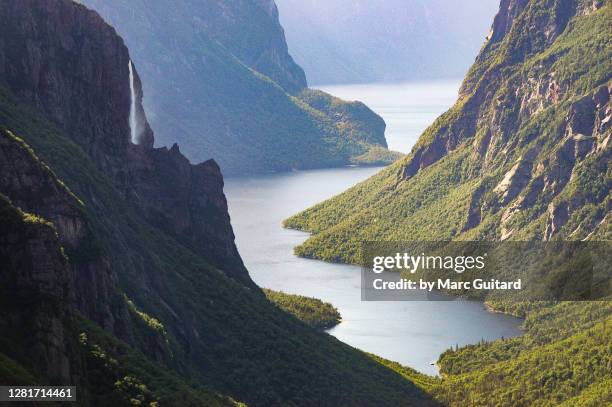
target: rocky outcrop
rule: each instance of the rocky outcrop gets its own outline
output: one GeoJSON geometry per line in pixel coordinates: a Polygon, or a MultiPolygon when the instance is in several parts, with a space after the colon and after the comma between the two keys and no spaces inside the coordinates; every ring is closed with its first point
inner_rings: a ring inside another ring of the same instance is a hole
{"type": "Polygon", "coordinates": [[[278,10],[274,0],[239,0],[227,1],[211,0],[205,2],[207,13],[205,14],[207,29],[212,36],[229,49],[242,61],[255,70],[264,74],[291,93],[296,93],[307,87],[306,77],[302,68],[297,65],[289,53],[283,29],[280,24],[278,10]]]}
{"type": "Polygon", "coordinates": [[[55,384],[78,383],[77,377],[80,373],[79,356],[75,351],[69,333],[69,309],[73,294],[69,268],[53,226],[43,219],[23,212],[14,206],[4,195],[0,194],[0,262],[2,269],[0,276],[0,305],[2,309],[0,316],[0,329],[2,333],[3,352],[12,358],[20,361],[35,373],[48,378],[55,384]]]}
{"type": "Polygon", "coordinates": [[[511,29],[516,18],[524,9],[528,2],[527,0],[502,0],[500,4],[499,10],[494,19],[491,30],[487,38],[487,46],[492,46],[492,45],[500,42],[511,29]]]}
{"type": "MultiPolygon", "coordinates": [[[[539,205],[534,217],[541,216],[548,206],[547,226],[541,237],[550,240],[568,220],[567,211],[571,213],[586,204],[585,197],[565,198],[566,204],[552,203],[571,183],[578,169],[595,154],[607,154],[610,131],[610,83],[604,77],[599,80],[604,83],[585,94],[562,72],[564,65],[559,64],[560,54],[528,62],[529,58],[548,49],[567,30],[575,29],[567,23],[576,15],[590,14],[604,7],[605,2],[595,2],[592,7],[585,8],[583,2],[569,1],[555,3],[552,10],[542,13],[543,4],[517,0],[501,1],[500,10],[494,21],[491,34],[462,86],[459,102],[427,129],[398,172],[400,182],[413,178],[422,170],[436,163],[453,152],[470,145],[473,151],[472,170],[484,177],[502,168],[506,168],[492,190],[498,197],[490,204],[489,211],[495,213],[500,208],[504,208],[501,224],[502,235],[508,238],[513,217],[520,211],[539,205]],[[556,127],[537,124],[536,117],[555,114],[558,118],[556,127]]],[[[472,197],[464,230],[478,226],[481,216],[481,199],[487,192],[479,188],[472,197]]],[[[602,197],[598,196],[591,204],[600,205],[602,197]]],[[[572,194],[571,188],[564,193],[572,194]]]]}
{"type": "Polygon", "coordinates": [[[150,222],[164,230],[198,253],[203,255],[230,276],[251,287],[255,287],[243,264],[234,242],[234,236],[229,218],[227,202],[223,192],[223,179],[219,168],[213,159],[193,166],[181,153],[176,143],[171,149],[163,148],[148,150],[136,146],[130,150],[130,174],[133,198],[144,211],[145,215],[150,222]]]}
{"type": "Polygon", "coordinates": [[[563,204],[557,205],[550,204],[548,208],[548,220],[545,232],[544,233],[544,240],[550,240],[561,228],[569,219],[568,206],[566,202],[561,203],[563,204]]]}
{"type": "Polygon", "coordinates": [[[523,155],[519,157],[517,161],[508,172],[505,173],[503,178],[496,186],[494,190],[499,196],[499,201],[501,205],[505,205],[512,201],[526,187],[530,180],[533,166],[533,160],[537,157],[538,149],[534,148],[523,155]]]}
{"type": "Polygon", "coordinates": [[[120,331],[124,333],[130,331],[125,326],[120,327],[116,324],[125,324],[128,319],[124,318],[127,308],[121,306],[123,301],[116,288],[117,276],[111,269],[109,259],[96,248],[96,242],[90,226],[85,218],[83,204],[78,199],[34,153],[24,142],[8,131],[2,131],[0,135],[0,191],[10,199],[12,203],[27,212],[35,214],[53,223],[60,243],[72,260],[65,268],[70,270],[69,279],[64,283],[70,286],[76,308],[103,327],[112,331],[120,331]]]}
{"type": "MultiPolygon", "coordinates": [[[[137,69],[133,66],[133,84],[130,83],[130,56],[123,41],[112,28],[103,21],[98,14],[69,0],[25,1],[10,0],[0,3],[0,38],[5,39],[0,44],[0,82],[21,99],[42,111],[81,147],[121,193],[146,212],[150,220],[173,234],[188,237],[190,246],[200,253],[211,254],[218,264],[225,264],[228,275],[254,287],[238,255],[224,197],[222,175],[213,161],[194,166],[176,149],[153,148],[154,138],[142,106],[143,92],[137,69]],[[137,120],[140,124],[137,144],[132,144],[130,124],[131,87],[134,88],[137,120]]],[[[65,232],[74,233],[67,225],[65,232]]]]}

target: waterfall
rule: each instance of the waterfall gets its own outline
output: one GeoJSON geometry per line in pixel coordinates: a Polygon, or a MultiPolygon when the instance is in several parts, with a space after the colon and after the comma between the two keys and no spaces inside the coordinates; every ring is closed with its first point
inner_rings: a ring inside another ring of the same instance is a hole
{"type": "Polygon", "coordinates": [[[131,140],[133,144],[138,144],[138,140],[139,136],[137,130],[138,125],[137,123],[136,98],[134,78],[133,67],[132,61],[130,60],[128,65],[129,67],[129,73],[131,101],[129,118],[129,122],[131,133],[131,140]]]}

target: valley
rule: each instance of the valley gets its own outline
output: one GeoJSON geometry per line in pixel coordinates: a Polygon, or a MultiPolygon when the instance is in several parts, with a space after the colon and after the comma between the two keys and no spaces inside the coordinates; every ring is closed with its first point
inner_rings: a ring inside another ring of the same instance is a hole
{"type": "MultiPolygon", "coordinates": [[[[292,249],[309,237],[307,233],[282,228],[282,220],[290,215],[337,194],[347,188],[365,180],[380,170],[380,167],[364,168],[347,168],[303,171],[288,173],[226,178],[224,191],[227,195],[230,214],[240,253],[251,276],[259,286],[294,294],[316,297],[337,307],[342,317],[342,322],[327,332],[352,346],[414,368],[423,373],[437,375],[435,361],[447,348],[520,335],[521,320],[511,316],[487,312],[482,303],[473,301],[458,301],[451,297],[440,294],[428,301],[362,302],[360,268],[356,266],[329,263],[295,257],[292,249]]],[[[336,93],[349,100],[356,99],[364,100],[387,121],[387,132],[391,149],[409,151],[410,145],[436,115],[448,108],[457,89],[457,82],[424,82],[404,84],[341,86],[330,87],[336,93]]]]}

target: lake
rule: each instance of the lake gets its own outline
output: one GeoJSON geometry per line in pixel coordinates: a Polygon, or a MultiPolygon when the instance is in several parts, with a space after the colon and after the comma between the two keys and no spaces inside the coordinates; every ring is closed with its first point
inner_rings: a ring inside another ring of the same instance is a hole
{"type": "MultiPolygon", "coordinates": [[[[462,300],[440,301],[405,301],[361,302],[361,279],[359,266],[333,264],[293,256],[293,248],[309,236],[305,233],[281,228],[282,220],[338,193],[380,171],[380,167],[314,170],[226,179],[225,191],[239,251],[254,281],[262,287],[315,297],[331,303],[340,311],[344,321],[327,332],[348,344],[432,375],[437,373],[433,363],[443,351],[451,347],[520,334],[520,320],[509,316],[487,312],[482,303],[462,300]]],[[[363,100],[386,120],[390,148],[404,152],[408,151],[418,136],[430,122],[453,103],[458,87],[457,81],[417,84],[337,86],[324,88],[340,98],[363,100]]]]}
{"type": "Polygon", "coordinates": [[[408,153],[423,131],[429,125],[442,113],[452,106],[457,98],[460,81],[442,80],[444,81],[414,82],[391,84],[379,84],[324,86],[321,90],[346,100],[358,100],[363,102],[382,117],[387,125],[385,135],[390,149],[404,153],[408,153]]]}

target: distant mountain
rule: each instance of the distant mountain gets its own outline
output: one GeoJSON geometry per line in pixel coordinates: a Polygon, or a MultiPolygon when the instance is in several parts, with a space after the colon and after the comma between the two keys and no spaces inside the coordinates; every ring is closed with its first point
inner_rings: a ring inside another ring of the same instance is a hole
{"type": "Polygon", "coordinates": [[[212,160],[192,165],[176,146],[153,148],[154,136],[142,107],[143,92],[137,65],[131,65],[129,52],[122,39],[97,13],[71,0],[2,0],[0,10],[0,385],[76,385],[79,406],[236,406],[238,400],[252,406],[399,405],[403,402],[433,404],[422,390],[363,353],[322,332],[316,331],[270,303],[250,278],[235,247],[219,166],[212,160]],[[138,123],[135,140],[130,123],[138,123]]]}
{"type": "MultiPolygon", "coordinates": [[[[612,237],[612,125],[612,2],[600,0],[503,0],[485,44],[463,82],[457,104],[437,119],[422,135],[408,156],[345,192],[286,220],[286,226],[315,233],[295,251],[302,256],[340,262],[358,262],[363,241],[544,241],[595,241],[611,243],[612,237]]],[[[447,406],[540,405],[584,406],[609,404],[611,393],[610,378],[612,305],[609,294],[606,301],[513,303],[506,304],[486,299],[496,310],[526,317],[523,336],[446,351],[438,363],[444,378],[433,391],[447,406]]],[[[563,273],[550,265],[541,279],[563,287],[563,273]]]]}
{"type": "Polygon", "coordinates": [[[305,69],[309,82],[315,85],[326,84],[382,82],[443,78],[459,78],[464,76],[488,33],[491,21],[499,4],[499,0],[386,0],[382,1],[362,0],[277,0],[281,22],[285,30],[290,52],[298,63],[305,69]]]}
{"type": "Polygon", "coordinates": [[[387,154],[383,120],[361,103],[346,103],[321,92],[317,98],[328,100],[324,105],[312,105],[303,70],[293,60],[289,54],[275,4],[272,0],[190,0],[164,1],[84,0],[83,3],[98,11],[124,38],[143,79],[145,94],[144,105],[161,146],[180,142],[186,156],[196,162],[214,157],[225,174],[279,171],[303,168],[339,166],[362,162],[390,162],[399,156],[387,154]]]}

